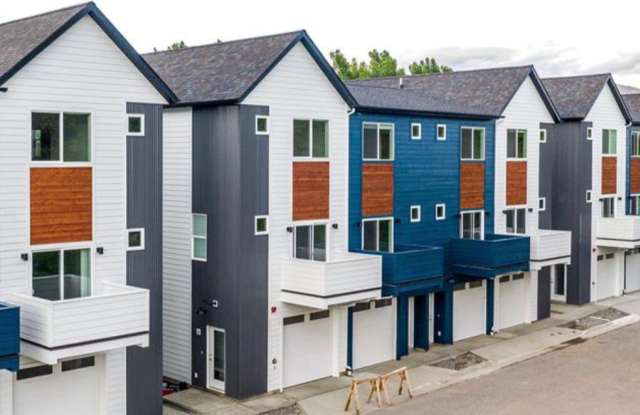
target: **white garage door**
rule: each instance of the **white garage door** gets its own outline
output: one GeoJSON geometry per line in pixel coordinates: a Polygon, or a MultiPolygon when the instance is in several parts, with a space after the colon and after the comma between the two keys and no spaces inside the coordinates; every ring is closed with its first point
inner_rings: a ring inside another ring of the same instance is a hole
{"type": "Polygon", "coordinates": [[[498,285],[498,292],[499,300],[498,307],[499,311],[498,320],[496,325],[498,329],[503,329],[525,323],[526,299],[526,293],[525,278],[524,274],[517,274],[512,276],[509,275],[500,277],[496,282],[498,285]]]}
{"type": "Polygon", "coordinates": [[[285,387],[291,386],[322,378],[331,376],[332,360],[332,326],[328,311],[290,317],[284,319],[284,331],[283,382],[285,387]]]}
{"type": "MultiPolygon", "coordinates": [[[[100,404],[102,400],[101,388],[103,384],[104,370],[101,358],[96,357],[93,366],[62,371],[61,365],[53,366],[53,374],[37,376],[26,379],[16,380],[14,384],[15,414],[26,415],[42,415],[97,414],[101,413],[100,404]]],[[[35,373],[38,369],[32,369],[31,374],[35,373]]],[[[28,369],[25,373],[29,373],[28,369]]]]}
{"type": "Polygon", "coordinates": [[[626,258],[626,264],[625,287],[625,292],[631,292],[640,290],[640,249],[635,249],[630,251],[626,258]]]}
{"type": "Polygon", "coordinates": [[[617,271],[615,253],[599,254],[597,260],[598,264],[597,269],[596,292],[598,300],[612,297],[617,295],[616,285],[617,271]]]}
{"type": "Polygon", "coordinates": [[[486,291],[485,280],[466,283],[455,284],[454,293],[453,340],[456,341],[475,336],[481,335],[485,333],[486,297],[486,291]]]}
{"type": "Polygon", "coordinates": [[[393,303],[391,299],[385,299],[370,303],[360,304],[356,305],[353,315],[353,368],[356,369],[387,361],[394,359],[395,317],[393,303]]]}

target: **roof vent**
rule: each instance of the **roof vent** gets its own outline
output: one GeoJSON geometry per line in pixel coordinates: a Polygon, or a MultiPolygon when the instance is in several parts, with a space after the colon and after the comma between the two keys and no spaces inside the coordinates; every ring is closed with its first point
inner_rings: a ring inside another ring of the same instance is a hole
{"type": "Polygon", "coordinates": [[[398,87],[401,89],[404,88],[404,84],[403,77],[399,77],[398,83],[398,87]]]}

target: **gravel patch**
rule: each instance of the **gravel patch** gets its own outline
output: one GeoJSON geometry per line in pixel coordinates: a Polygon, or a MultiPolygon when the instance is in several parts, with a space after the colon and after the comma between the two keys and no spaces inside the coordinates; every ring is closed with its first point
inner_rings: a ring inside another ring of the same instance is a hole
{"type": "Polygon", "coordinates": [[[484,362],[487,360],[482,357],[471,352],[467,352],[462,354],[439,361],[429,365],[431,366],[453,370],[461,370],[484,362]]]}

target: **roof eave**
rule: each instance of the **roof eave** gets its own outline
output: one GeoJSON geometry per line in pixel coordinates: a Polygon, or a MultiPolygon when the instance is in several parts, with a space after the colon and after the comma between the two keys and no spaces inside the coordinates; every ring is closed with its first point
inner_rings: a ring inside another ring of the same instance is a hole
{"type": "Polygon", "coordinates": [[[453,112],[444,112],[430,111],[414,110],[394,108],[372,107],[371,106],[355,105],[355,110],[359,112],[382,114],[411,115],[430,117],[448,118],[465,119],[486,121],[498,119],[502,117],[501,115],[480,114],[476,114],[453,112]]]}

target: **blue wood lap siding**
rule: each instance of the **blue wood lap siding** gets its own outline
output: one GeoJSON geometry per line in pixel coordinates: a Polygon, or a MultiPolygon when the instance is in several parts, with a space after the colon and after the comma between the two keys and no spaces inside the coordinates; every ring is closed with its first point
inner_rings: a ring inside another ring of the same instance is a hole
{"type": "Polygon", "coordinates": [[[19,308],[8,304],[0,303],[0,370],[5,369],[12,371],[17,371],[20,347],[19,308]]]}

